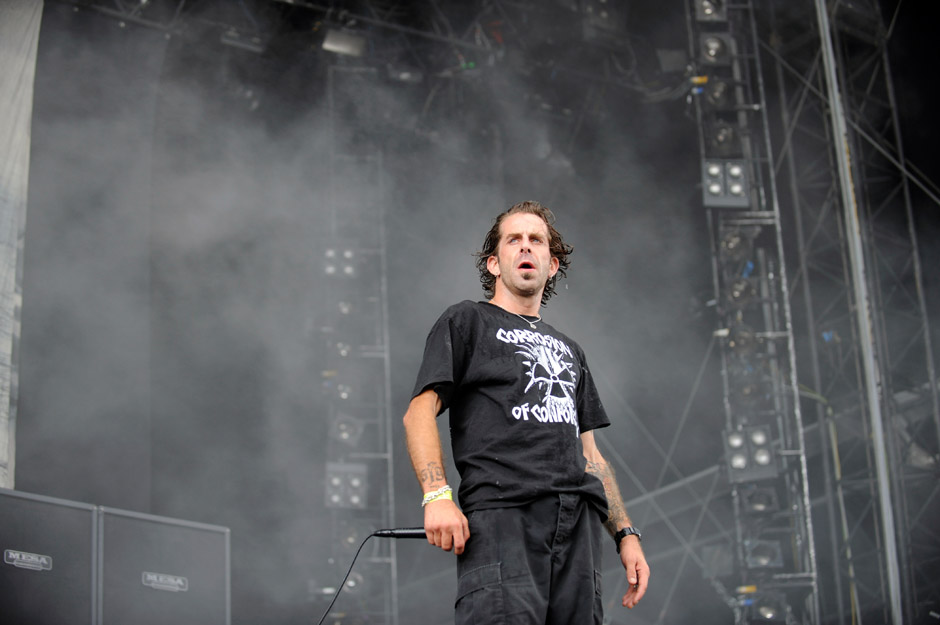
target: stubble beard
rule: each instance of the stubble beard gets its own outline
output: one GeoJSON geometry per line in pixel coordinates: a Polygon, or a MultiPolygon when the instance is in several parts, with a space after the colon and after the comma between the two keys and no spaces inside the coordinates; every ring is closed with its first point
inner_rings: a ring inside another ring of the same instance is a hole
{"type": "Polygon", "coordinates": [[[540,283],[538,277],[538,271],[534,270],[527,272],[533,275],[530,278],[524,277],[524,274],[519,274],[515,280],[502,280],[507,289],[512,290],[510,287],[515,287],[515,289],[520,295],[528,297],[537,295],[547,284],[547,277],[545,282],[540,283]]]}

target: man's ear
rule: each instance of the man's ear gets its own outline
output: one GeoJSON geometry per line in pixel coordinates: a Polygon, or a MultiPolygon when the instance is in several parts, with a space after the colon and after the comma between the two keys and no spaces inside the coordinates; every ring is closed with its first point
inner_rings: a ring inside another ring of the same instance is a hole
{"type": "Polygon", "coordinates": [[[558,258],[553,256],[550,260],[549,269],[550,269],[549,273],[549,277],[553,277],[557,272],[560,266],[558,258]]]}
{"type": "Polygon", "coordinates": [[[498,258],[494,255],[487,258],[487,269],[493,276],[498,277],[500,276],[499,263],[498,258]]]}

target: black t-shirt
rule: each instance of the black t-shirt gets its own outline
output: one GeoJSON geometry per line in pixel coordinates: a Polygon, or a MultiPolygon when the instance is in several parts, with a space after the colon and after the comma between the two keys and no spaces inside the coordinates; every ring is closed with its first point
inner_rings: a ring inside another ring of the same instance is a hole
{"type": "Polygon", "coordinates": [[[458,495],[463,511],[520,505],[549,493],[581,493],[606,517],[607,504],[602,484],[595,476],[586,473],[580,433],[610,425],[580,347],[574,341],[540,320],[533,331],[528,321],[488,302],[464,301],[447,309],[430,331],[413,395],[433,388],[442,400],[442,412],[449,408],[453,456],[461,478],[458,495]]]}

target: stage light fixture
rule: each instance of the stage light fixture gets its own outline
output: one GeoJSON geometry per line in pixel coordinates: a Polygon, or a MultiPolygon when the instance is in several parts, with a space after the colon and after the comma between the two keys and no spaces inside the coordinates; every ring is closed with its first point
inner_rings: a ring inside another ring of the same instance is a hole
{"type": "Polygon", "coordinates": [[[367,42],[365,38],[350,32],[330,28],[327,32],[322,45],[322,49],[331,52],[347,56],[360,57],[364,56],[367,42]]]}
{"type": "Polygon", "coordinates": [[[750,357],[750,354],[735,354],[735,358],[728,365],[729,388],[732,401],[736,409],[751,411],[759,407],[762,400],[766,400],[769,396],[769,380],[761,361],[750,357]]]}
{"type": "Polygon", "coordinates": [[[754,515],[763,515],[775,513],[780,510],[779,499],[775,488],[753,485],[748,486],[750,487],[742,488],[740,492],[743,510],[747,513],[754,515]]]}
{"type": "Polygon", "coordinates": [[[730,33],[702,33],[699,37],[699,59],[703,64],[711,66],[723,66],[730,65],[734,51],[733,40],[730,33]]]}
{"type": "Polygon", "coordinates": [[[747,307],[757,299],[757,289],[753,281],[747,278],[738,278],[730,283],[725,289],[726,299],[726,303],[732,308],[739,309],[743,309],[747,307]]]}
{"type": "Polygon", "coordinates": [[[573,4],[578,7],[581,17],[582,39],[586,42],[610,45],[615,47],[621,44],[626,34],[628,20],[625,3],[606,0],[579,0],[573,4]]]}
{"type": "Polygon", "coordinates": [[[328,508],[353,509],[366,509],[367,497],[367,483],[368,469],[365,464],[357,463],[342,463],[328,462],[326,468],[326,478],[325,503],[328,508]]]}
{"type": "Polygon", "coordinates": [[[759,448],[754,453],[754,461],[756,465],[761,466],[766,466],[770,464],[773,459],[772,455],[768,449],[764,448],[759,448]]]}
{"type": "Polygon", "coordinates": [[[714,120],[705,125],[706,152],[709,159],[739,159],[742,154],[742,143],[739,130],[737,126],[725,120],[714,120]]]}
{"type": "Polygon", "coordinates": [[[354,570],[348,577],[344,586],[345,591],[355,595],[363,593],[366,585],[364,576],[360,573],[354,570]]]}
{"type": "MultiPolygon", "coordinates": [[[[719,251],[720,257],[723,263],[737,263],[750,258],[753,254],[753,234],[749,235],[739,227],[727,229],[722,233],[719,245],[719,251]]],[[[717,169],[720,175],[720,166],[712,164],[717,169]]]]}
{"type": "Polygon", "coordinates": [[[762,591],[746,597],[741,602],[743,609],[744,622],[748,625],[766,624],[773,625],[782,625],[788,622],[788,616],[791,610],[785,596],[781,592],[762,591]]]}
{"type": "Polygon", "coordinates": [[[729,480],[733,483],[751,482],[766,479],[775,478],[779,473],[768,426],[755,426],[726,432],[724,437],[725,457],[728,466],[729,480]]]}
{"type": "Polygon", "coordinates": [[[755,352],[758,342],[758,338],[752,329],[746,325],[742,324],[734,327],[729,331],[727,345],[737,356],[741,357],[750,355],[755,352]]]}
{"type": "Polygon", "coordinates": [[[725,4],[722,0],[697,0],[695,3],[696,19],[699,21],[706,22],[727,21],[727,12],[725,4]]]}
{"type": "Polygon", "coordinates": [[[339,246],[335,245],[326,248],[324,251],[324,260],[323,271],[327,276],[336,277],[353,278],[358,274],[357,267],[358,257],[353,247],[349,246],[339,246]]]}
{"type": "Polygon", "coordinates": [[[704,98],[707,104],[712,109],[725,111],[734,109],[735,103],[734,99],[735,95],[730,82],[721,78],[711,77],[703,89],[704,98]]]}
{"type": "Polygon", "coordinates": [[[751,440],[754,445],[759,447],[763,447],[769,444],[769,439],[768,434],[766,430],[761,428],[757,428],[759,429],[754,429],[749,432],[751,440]]]}
{"type": "Polygon", "coordinates": [[[750,195],[747,171],[744,161],[720,159],[706,159],[703,164],[702,170],[703,180],[703,202],[706,207],[746,208],[750,207],[750,195]]]}
{"type": "Polygon", "coordinates": [[[751,569],[774,569],[783,567],[783,559],[782,550],[780,542],[775,540],[753,539],[744,539],[745,562],[746,566],[751,569]]]}
{"type": "Polygon", "coordinates": [[[334,401],[348,401],[354,396],[355,392],[352,382],[348,378],[350,377],[347,372],[340,371],[339,369],[332,368],[321,371],[321,386],[323,394],[328,398],[334,401]]]}
{"type": "Polygon", "coordinates": [[[361,420],[339,411],[331,420],[329,430],[329,435],[332,439],[352,447],[357,446],[362,437],[365,428],[364,424],[361,420]]]}

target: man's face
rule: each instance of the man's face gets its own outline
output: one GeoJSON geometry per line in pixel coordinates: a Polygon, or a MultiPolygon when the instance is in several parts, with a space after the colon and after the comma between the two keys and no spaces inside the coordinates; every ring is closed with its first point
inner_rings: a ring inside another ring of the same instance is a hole
{"type": "Polygon", "coordinates": [[[540,297],[547,280],[557,272],[559,265],[558,259],[550,256],[548,226],[540,216],[526,213],[516,213],[503,219],[500,225],[500,237],[496,255],[490,257],[487,261],[487,268],[496,278],[496,296],[504,289],[514,294],[526,297],[536,295],[540,297]]]}

